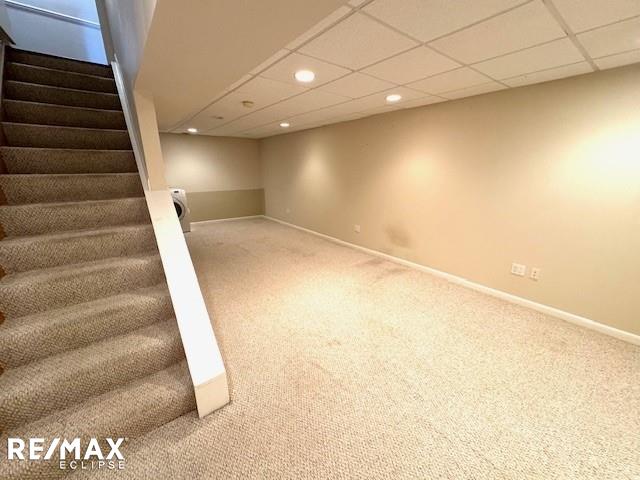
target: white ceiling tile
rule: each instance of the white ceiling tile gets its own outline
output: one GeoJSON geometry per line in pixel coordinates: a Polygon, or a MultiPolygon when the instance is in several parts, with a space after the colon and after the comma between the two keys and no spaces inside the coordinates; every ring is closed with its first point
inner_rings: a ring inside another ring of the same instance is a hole
{"type": "Polygon", "coordinates": [[[287,117],[341,103],[348,101],[350,98],[319,90],[312,90],[300,95],[286,100],[276,105],[278,109],[283,115],[287,117]]]}
{"type": "Polygon", "coordinates": [[[364,72],[382,79],[399,84],[405,84],[413,81],[440,73],[458,68],[460,64],[426,47],[419,47],[396,56],[365,69],[364,72]]]}
{"type": "Polygon", "coordinates": [[[570,65],[566,65],[559,67],[518,76],[502,81],[512,87],[516,87],[549,81],[592,72],[593,68],[585,61],[584,61],[570,65]]]}
{"type": "Polygon", "coordinates": [[[579,62],[585,59],[578,49],[569,38],[564,38],[546,44],[534,47],[473,65],[478,70],[496,79],[501,79],[523,74],[579,62]]]}
{"type": "Polygon", "coordinates": [[[640,49],[600,58],[593,60],[600,69],[606,69],[613,68],[630,64],[640,62],[640,49]]]}
{"type": "Polygon", "coordinates": [[[294,79],[294,75],[296,71],[304,69],[312,70],[316,76],[314,81],[306,85],[310,87],[315,87],[331,81],[350,73],[349,70],[297,53],[293,53],[279,61],[274,65],[263,72],[260,76],[297,85],[302,85],[294,79]]]}
{"type": "Polygon", "coordinates": [[[261,108],[265,106],[306,91],[307,89],[301,85],[283,82],[266,78],[260,76],[254,78],[238,88],[237,92],[245,96],[247,100],[255,101],[255,108],[261,108]]]}
{"type": "Polygon", "coordinates": [[[635,18],[621,22],[577,35],[579,41],[593,58],[597,58],[640,48],[640,18],[635,18]]]}
{"type": "Polygon", "coordinates": [[[349,7],[342,6],[319,22],[313,27],[304,33],[293,41],[286,45],[287,49],[294,50],[313,37],[322,32],[348,14],[352,11],[349,7]]]}
{"type": "Polygon", "coordinates": [[[487,83],[491,80],[484,75],[466,67],[458,69],[409,84],[407,86],[426,93],[433,94],[439,94],[443,92],[451,91],[487,83]]]}
{"type": "Polygon", "coordinates": [[[410,100],[402,104],[402,108],[411,108],[429,105],[446,101],[445,99],[437,96],[427,96],[419,98],[412,100],[410,100]]]}
{"type": "Polygon", "coordinates": [[[257,75],[263,70],[272,65],[285,56],[291,52],[286,49],[281,49],[275,54],[263,62],[255,68],[249,73],[252,75],[257,75]]]}
{"type": "Polygon", "coordinates": [[[376,0],[364,8],[363,10],[384,22],[424,42],[434,39],[494,15],[523,3],[523,0],[376,0]]]}
{"type": "Polygon", "coordinates": [[[340,65],[354,69],[359,69],[418,45],[418,42],[413,41],[398,33],[359,13],[355,13],[301,48],[300,52],[340,65]]]}
{"type": "Polygon", "coordinates": [[[634,16],[640,15],[640,1],[636,0],[554,0],[553,2],[557,9],[574,33],[580,32],[600,26],[608,24],[634,16]]]}
{"type": "Polygon", "coordinates": [[[320,90],[322,90],[352,98],[357,98],[385,90],[394,86],[393,84],[373,77],[356,72],[340,79],[336,80],[321,87],[320,90]]]}
{"type": "Polygon", "coordinates": [[[458,32],[435,41],[430,44],[440,51],[464,63],[473,63],[515,51],[566,36],[563,30],[540,0],[536,0],[532,2],[458,32]]]}
{"type": "Polygon", "coordinates": [[[478,95],[505,89],[506,87],[496,82],[491,81],[487,83],[466,88],[463,89],[445,93],[441,94],[446,98],[451,99],[455,99],[478,95]]]}

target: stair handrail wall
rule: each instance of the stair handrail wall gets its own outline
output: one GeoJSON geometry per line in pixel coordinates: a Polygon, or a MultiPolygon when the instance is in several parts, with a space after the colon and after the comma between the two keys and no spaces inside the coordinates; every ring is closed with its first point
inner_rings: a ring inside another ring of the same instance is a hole
{"type": "Polygon", "coordinates": [[[164,174],[164,163],[161,150],[153,96],[149,93],[132,88],[126,80],[113,45],[104,2],[97,0],[97,5],[107,54],[112,67],[129,134],[166,279],[190,374],[194,388],[197,410],[201,418],[229,403],[229,392],[225,367],[191,258],[164,174]]]}

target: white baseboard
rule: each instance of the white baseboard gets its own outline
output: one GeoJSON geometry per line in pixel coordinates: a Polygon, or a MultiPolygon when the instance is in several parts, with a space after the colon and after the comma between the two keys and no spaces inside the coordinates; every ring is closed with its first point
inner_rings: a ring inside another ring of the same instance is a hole
{"type": "Polygon", "coordinates": [[[217,219],[200,221],[195,222],[191,222],[192,225],[203,225],[222,222],[231,221],[250,219],[259,218],[265,218],[265,216],[263,215],[251,215],[253,216],[248,216],[236,217],[217,219]]]}
{"type": "Polygon", "coordinates": [[[495,289],[473,282],[464,278],[397,257],[364,247],[342,240],[266,215],[261,216],[267,219],[315,235],[336,243],[359,250],[378,257],[443,278],[451,282],[492,296],[566,321],[610,336],[640,346],[640,335],[633,334],[562,310],[495,289]]]}

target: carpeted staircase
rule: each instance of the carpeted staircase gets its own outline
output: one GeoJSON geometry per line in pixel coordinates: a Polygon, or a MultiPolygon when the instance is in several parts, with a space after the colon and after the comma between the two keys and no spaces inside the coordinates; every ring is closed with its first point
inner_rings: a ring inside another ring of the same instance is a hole
{"type": "Polygon", "coordinates": [[[113,76],[110,67],[6,48],[2,106],[2,130],[4,142],[0,149],[0,277],[0,478],[57,478],[70,472],[60,469],[55,457],[50,461],[7,461],[7,437],[69,438],[139,437],[196,408],[179,335],[113,76]]]}

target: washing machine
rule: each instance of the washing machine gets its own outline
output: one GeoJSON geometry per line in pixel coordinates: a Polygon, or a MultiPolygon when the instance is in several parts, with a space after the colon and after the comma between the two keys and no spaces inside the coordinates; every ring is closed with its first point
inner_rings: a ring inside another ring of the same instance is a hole
{"type": "Polygon", "coordinates": [[[170,189],[177,215],[182,227],[183,232],[190,232],[191,227],[190,223],[190,211],[188,207],[187,198],[185,190],[181,189],[174,189],[170,189]]]}

